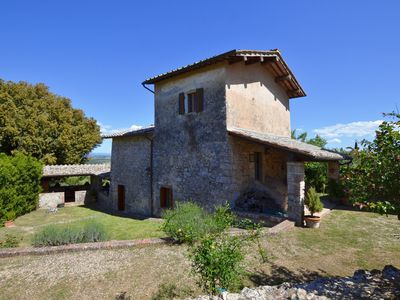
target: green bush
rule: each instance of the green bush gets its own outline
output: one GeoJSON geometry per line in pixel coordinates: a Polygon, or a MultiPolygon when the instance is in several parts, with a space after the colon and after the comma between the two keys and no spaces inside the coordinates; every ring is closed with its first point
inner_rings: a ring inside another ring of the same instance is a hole
{"type": "Polygon", "coordinates": [[[2,224],[8,220],[12,220],[37,208],[40,189],[40,179],[42,175],[42,164],[37,160],[35,158],[18,153],[13,156],[8,156],[0,152],[0,224],[2,224]]]}
{"type": "Polygon", "coordinates": [[[50,225],[45,227],[40,231],[35,234],[32,239],[32,245],[37,247],[44,246],[54,246],[78,243],[97,242],[106,240],[107,236],[106,231],[103,225],[99,223],[91,221],[80,225],[64,225],[54,226],[50,225]]]}
{"type": "Polygon", "coordinates": [[[154,294],[153,295],[151,299],[154,300],[161,300],[180,299],[184,299],[188,297],[192,292],[190,289],[186,288],[178,288],[176,284],[172,283],[164,283],[159,286],[159,287],[158,291],[154,294]]]}
{"type": "Polygon", "coordinates": [[[216,207],[214,213],[210,214],[206,212],[197,204],[191,201],[183,203],[177,203],[176,208],[164,212],[163,217],[165,221],[161,227],[162,230],[169,236],[182,243],[187,243],[191,244],[201,239],[205,234],[222,232],[232,224],[234,217],[230,211],[228,205],[216,207]]]}
{"type": "Polygon", "coordinates": [[[234,290],[238,288],[243,270],[241,266],[241,263],[244,257],[242,251],[242,238],[225,235],[207,235],[195,246],[191,249],[190,256],[192,263],[192,272],[196,274],[200,277],[199,284],[205,291],[215,294],[221,289],[227,289],[234,290]]]}
{"type": "Polygon", "coordinates": [[[20,239],[20,238],[14,235],[6,234],[4,240],[0,240],[0,248],[11,248],[18,247],[20,239]]]}
{"type": "Polygon", "coordinates": [[[214,232],[221,232],[230,227],[235,223],[237,218],[236,217],[232,212],[228,203],[224,204],[226,205],[223,205],[215,207],[215,211],[212,218],[215,228],[214,232]]]}
{"type": "Polygon", "coordinates": [[[307,187],[314,187],[318,192],[325,193],[328,185],[328,180],[327,173],[328,169],[327,167],[327,163],[319,162],[308,162],[304,164],[305,170],[305,182],[307,187]]]}
{"type": "Polygon", "coordinates": [[[310,188],[307,192],[307,194],[305,200],[305,204],[313,217],[314,213],[321,212],[323,209],[323,205],[321,201],[320,202],[320,197],[319,195],[314,188],[310,188]]]}
{"type": "Polygon", "coordinates": [[[336,182],[336,181],[332,179],[329,181],[328,188],[328,192],[329,196],[334,197],[336,200],[342,198],[346,196],[346,193],[345,193],[343,184],[339,181],[340,182],[336,182]]]}

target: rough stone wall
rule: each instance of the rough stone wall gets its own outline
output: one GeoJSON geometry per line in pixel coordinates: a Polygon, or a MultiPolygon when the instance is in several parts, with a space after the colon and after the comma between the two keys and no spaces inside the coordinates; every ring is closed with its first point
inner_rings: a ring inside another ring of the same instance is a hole
{"type": "Polygon", "coordinates": [[[266,191],[285,212],[287,208],[287,195],[286,172],[286,155],[280,151],[275,150],[271,148],[267,148],[263,145],[244,140],[236,137],[231,137],[229,139],[232,150],[233,165],[232,166],[233,187],[234,192],[233,197],[235,199],[239,197],[247,188],[254,188],[262,191],[266,191]],[[253,152],[260,152],[262,156],[262,181],[255,180],[255,163],[250,161],[249,156],[255,153],[253,152]]]}
{"type": "Polygon", "coordinates": [[[303,224],[304,206],[305,181],[304,166],[304,162],[287,162],[287,171],[288,193],[288,218],[293,221],[299,226],[303,224]]]}
{"type": "Polygon", "coordinates": [[[112,198],[111,200],[110,194],[108,194],[103,191],[99,191],[97,194],[97,204],[101,209],[106,210],[115,210],[115,208],[113,205],[112,198]]]}
{"type": "Polygon", "coordinates": [[[225,67],[212,66],[186,76],[182,76],[155,84],[155,113],[154,154],[154,199],[155,214],[160,214],[160,188],[164,186],[172,188],[174,201],[185,201],[190,199],[199,202],[204,206],[210,208],[217,204],[221,204],[228,200],[231,189],[232,180],[231,171],[231,159],[227,141],[225,95],[225,67]],[[197,88],[204,88],[204,109],[201,113],[178,114],[179,93],[191,91],[197,88]]]}
{"type": "MultiPolygon", "coordinates": [[[[118,192],[118,185],[125,185],[125,211],[137,214],[146,215],[151,215],[150,170],[150,156],[151,142],[145,137],[138,137],[132,137],[114,138],[112,145],[112,153],[111,162],[112,166],[110,190],[108,200],[109,204],[100,203],[101,206],[117,210],[118,192]]],[[[99,201],[108,199],[106,197],[102,197],[99,201]]]]}
{"type": "MultiPolygon", "coordinates": [[[[65,203],[65,193],[63,192],[50,192],[48,193],[40,193],[39,196],[39,208],[54,208],[61,204],[65,203]]],[[[73,202],[68,202],[69,205],[78,205],[87,204],[93,202],[93,197],[92,199],[91,193],[85,190],[78,190],[74,192],[75,194],[75,201],[73,202]]]]}
{"type": "Polygon", "coordinates": [[[39,196],[39,208],[54,208],[58,206],[58,204],[60,204],[64,203],[64,192],[52,192],[48,193],[40,193],[39,196]]]}
{"type": "Polygon", "coordinates": [[[290,136],[290,119],[289,100],[287,95],[283,88],[276,83],[271,73],[261,63],[245,65],[244,61],[226,66],[226,88],[227,110],[227,123],[228,127],[235,127],[278,135],[285,136],[290,136]]]}

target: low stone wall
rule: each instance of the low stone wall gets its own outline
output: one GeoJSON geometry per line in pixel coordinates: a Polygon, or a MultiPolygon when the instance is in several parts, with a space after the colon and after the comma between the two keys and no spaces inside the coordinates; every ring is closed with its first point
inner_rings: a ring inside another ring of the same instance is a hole
{"type": "MultiPolygon", "coordinates": [[[[47,208],[51,207],[54,208],[58,206],[60,204],[66,203],[65,200],[65,193],[63,192],[50,192],[48,193],[40,193],[39,196],[39,208],[47,208]]],[[[71,202],[67,202],[71,205],[75,204],[78,205],[86,204],[94,202],[95,199],[91,196],[91,192],[90,191],[82,190],[78,190],[74,192],[75,194],[75,201],[71,202]]]]}
{"type": "Polygon", "coordinates": [[[167,238],[148,238],[150,239],[129,240],[113,241],[86,243],[65,245],[61,246],[43,247],[33,248],[35,247],[21,248],[9,248],[0,250],[0,258],[16,256],[31,255],[44,255],[57,253],[72,252],[93,250],[112,249],[117,249],[137,247],[152,245],[163,244],[169,243],[173,241],[167,238]]]}
{"type": "Polygon", "coordinates": [[[60,204],[64,203],[64,192],[52,192],[48,193],[40,193],[39,196],[39,208],[52,207],[57,207],[59,203],[60,204]]]}
{"type": "Polygon", "coordinates": [[[307,283],[296,284],[286,283],[276,286],[262,286],[254,288],[245,288],[239,293],[231,293],[225,292],[220,296],[202,296],[186,299],[199,300],[280,300],[286,299],[311,300],[344,299],[400,299],[400,270],[390,265],[386,265],[382,271],[376,270],[369,271],[361,270],[356,271],[352,277],[345,277],[319,278],[307,283]]]}

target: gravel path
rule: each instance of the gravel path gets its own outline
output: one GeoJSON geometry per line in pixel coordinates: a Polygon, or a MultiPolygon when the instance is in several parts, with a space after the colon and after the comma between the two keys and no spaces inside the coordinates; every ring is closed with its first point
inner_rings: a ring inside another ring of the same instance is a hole
{"type": "Polygon", "coordinates": [[[125,291],[131,295],[135,295],[135,299],[148,299],[157,291],[160,284],[169,281],[179,282],[183,278],[189,278],[189,266],[182,250],[175,246],[150,246],[145,248],[136,249],[104,250],[40,256],[31,256],[7,258],[0,259],[0,299],[27,299],[31,300],[38,299],[114,299],[116,294],[125,291]]]}

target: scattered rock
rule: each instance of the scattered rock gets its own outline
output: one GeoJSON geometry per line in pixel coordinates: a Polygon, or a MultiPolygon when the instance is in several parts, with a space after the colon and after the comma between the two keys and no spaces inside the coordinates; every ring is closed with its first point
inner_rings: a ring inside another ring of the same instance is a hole
{"type": "Polygon", "coordinates": [[[212,296],[199,296],[193,300],[212,300],[216,299],[231,300],[281,300],[285,299],[302,300],[350,299],[400,299],[400,270],[393,266],[387,264],[382,271],[378,270],[367,271],[363,270],[357,270],[352,277],[336,278],[319,278],[307,283],[296,284],[286,283],[276,286],[261,286],[253,289],[245,288],[238,294],[224,292],[220,297],[212,296]]]}

